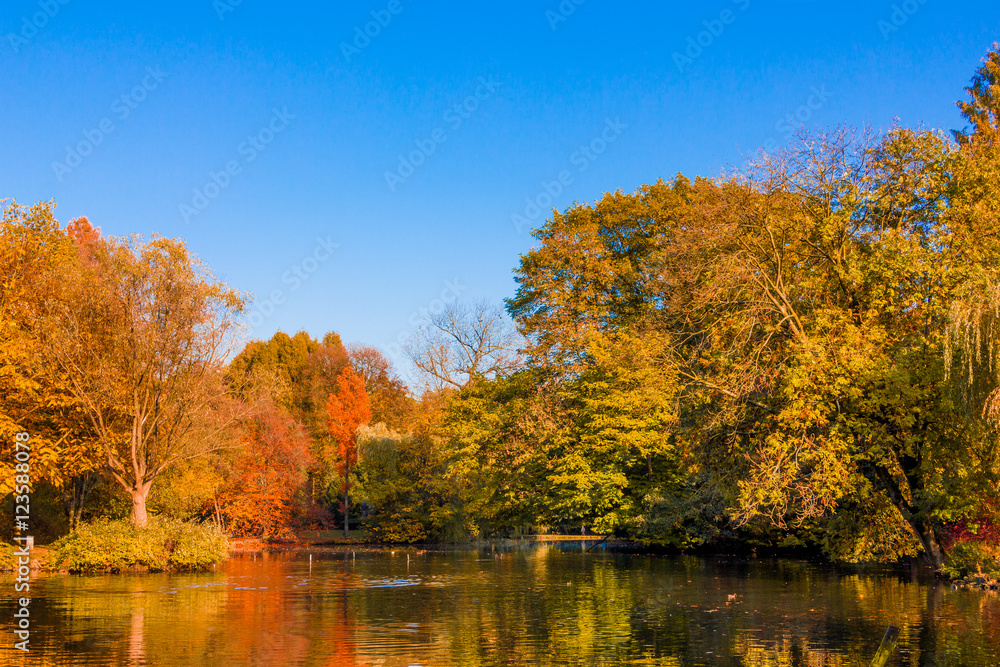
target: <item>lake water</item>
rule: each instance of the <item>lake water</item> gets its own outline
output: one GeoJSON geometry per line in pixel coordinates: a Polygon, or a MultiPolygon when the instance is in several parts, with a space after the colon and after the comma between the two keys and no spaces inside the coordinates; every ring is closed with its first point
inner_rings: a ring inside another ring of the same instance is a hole
{"type": "Polygon", "coordinates": [[[12,652],[13,580],[4,578],[0,612],[7,623],[0,664],[228,666],[245,665],[610,665],[838,667],[868,665],[890,623],[903,630],[891,666],[996,667],[1000,664],[1000,595],[961,591],[912,574],[840,571],[797,561],[644,556],[540,545],[529,548],[425,551],[319,550],[237,556],[213,572],[175,575],[45,576],[32,581],[30,654],[12,652]]]}

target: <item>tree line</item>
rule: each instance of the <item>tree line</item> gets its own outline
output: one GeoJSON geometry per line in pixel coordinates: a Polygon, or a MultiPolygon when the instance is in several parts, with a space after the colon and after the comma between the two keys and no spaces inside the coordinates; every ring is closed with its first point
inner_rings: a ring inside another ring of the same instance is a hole
{"type": "MultiPolygon", "coordinates": [[[[502,310],[487,303],[455,304],[432,318],[413,339],[407,352],[427,383],[418,396],[375,347],[345,346],[334,332],[317,341],[305,332],[241,344],[237,325],[248,298],[218,281],[178,240],[104,237],[83,218],[60,228],[50,204],[5,207],[2,232],[0,431],[5,453],[18,430],[33,434],[37,475],[64,503],[69,528],[106,505],[144,523],[148,507],[174,516],[215,521],[235,534],[280,536],[307,525],[363,526],[375,539],[398,542],[509,536],[540,530],[585,530],[676,548],[732,544],[810,547],[845,561],[891,561],[923,554],[941,568],[953,543],[972,543],[997,559],[1000,398],[1000,144],[1000,52],[990,52],[959,105],[969,127],[951,134],[896,125],[884,132],[845,127],[802,133],[792,147],[715,178],[676,178],[553,213],[516,269],[517,290],[502,310]]],[[[0,490],[9,491],[11,456],[4,456],[0,490]]]]}

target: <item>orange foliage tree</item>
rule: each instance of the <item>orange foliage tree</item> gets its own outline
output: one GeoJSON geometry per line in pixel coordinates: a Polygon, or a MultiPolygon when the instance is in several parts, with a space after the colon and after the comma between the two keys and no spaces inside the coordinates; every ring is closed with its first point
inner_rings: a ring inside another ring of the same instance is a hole
{"type": "Polygon", "coordinates": [[[32,480],[49,482],[61,493],[71,530],[75,528],[81,516],[84,502],[94,486],[103,463],[99,444],[82,403],[74,396],[69,378],[46,359],[44,346],[33,328],[39,308],[59,290],[61,272],[80,265],[92,265],[101,241],[99,229],[93,228],[85,218],[74,219],[63,232],[55,218],[52,204],[40,204],[28,209],[12,203],[0,212],[0,355],[0,492],[5,494],[14,490],[16,462],[13,447],[16,433],[29,432],[32,445],[32,480]]]}
{"type": "Polygon", "coordinates": [[[262,408],[247,424],[243,439],[246,446],[241,455],[236,459],[233,472],[233,482],[220,496],[217,501],[220,512],[225,518],[229,532],[236,536],[283,537],[290,535],[290,524],[296,494],[303,489],[312,460],[309,451],[309,440],[302,425],[281,408],[272,404],[262,408]]]}
{"type": "Polygon", "coordinates": [[[357,375],[352,368],[347,367],[337,376],[338,392],[330,395],[327,403],[328,425],[331,434],[337,445],[337,470],[342,479],[340,490],[342,497],[342,510],[344,514],[344,531],[345,537],[349,536],[349,494],[351,486],[350,473],[356,467],[358,460],[358,452],[356,432],[359,426],[369,423],[372,417],[371,407],[363,378],[357,375]]]}

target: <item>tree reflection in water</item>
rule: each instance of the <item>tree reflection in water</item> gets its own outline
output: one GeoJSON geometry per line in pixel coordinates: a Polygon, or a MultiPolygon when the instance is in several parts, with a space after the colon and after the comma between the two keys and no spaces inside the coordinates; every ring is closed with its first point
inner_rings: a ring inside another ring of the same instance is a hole
{"type": "MultiPolygon", "coordinates": [[[[395,551],[314,552],[311,570],[307,553],[236,557],[215,573],[96,577],[43,577],[33,583],[32,659],[46,665],[413,665],[707,665],[837,667],[867,665],[890,623],[901,629],[894,667],[994,667],[1000,663],[1000,596],[951,589],[928,578],[885,571],[840,571],[803,562],[650,557],[537,547],[505,550],[395,551]]],[[[0,613],[13,613],[12,586],[7,586],[0,613]]]]}
{"type": "Polygon", "coordinates": [[[146,666],[144,638],[144,613],[132,613],[131,626],[128,645],[128,660],[127,664],[131,667],[146,666]]]}

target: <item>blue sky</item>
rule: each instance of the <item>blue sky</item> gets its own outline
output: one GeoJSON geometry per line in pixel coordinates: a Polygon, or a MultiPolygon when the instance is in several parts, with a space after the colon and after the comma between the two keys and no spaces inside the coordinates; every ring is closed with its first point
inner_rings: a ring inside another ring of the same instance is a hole
{"type": "Polygon", "coordinates": [[[0,196],[24,204],[54,199],[60,221],[85,214],[107,234],[179,235],[228,284],[257,296],[253,337],[267,338],[277,330],[339,331],[346,342],[365,342],[395,353],[392,344],[412,333],[422,313],[453,297],[501,300],[514,292],[513,270],[532,241],[525,224],[543,222],[533,205],[565,207],[678,174],[715,175],[767,144],[783,144],[792,117],[811,127],[847,123],[885,128],[894,122],[950,129],[961,125],[955,104],[990,45],[1000,39],[1000,6],[997,2],[724,0],[696,3],[616,3],[588,0],[488,3],[393,1],[279,4],[260,0],[197,0],[158,5],[80,0],[9,0],[0,18],[0,66],[4,75],[0,111],[0,196]]]}

